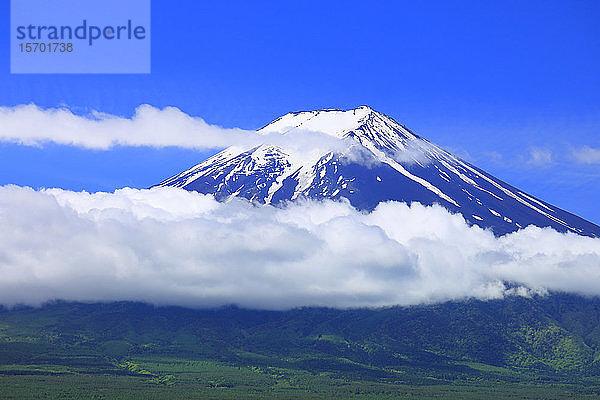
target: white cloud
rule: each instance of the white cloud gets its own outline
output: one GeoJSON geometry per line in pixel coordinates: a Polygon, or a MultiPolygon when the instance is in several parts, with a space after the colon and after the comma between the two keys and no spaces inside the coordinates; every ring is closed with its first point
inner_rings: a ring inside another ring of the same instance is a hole
{"type": "Polygon", "coordinates": [[[34,104],[11,107],[0,107],[0,140],[27,145],[40,145],[46,142],[96,149],[107,149],[115,145],[164,147],[175,146],[190,148],[212,148],[225,147],[232,143],[247,141],[251,132],[238,129],[226,129],[208,124],[200,118],[191,117],[174,107],[168,107],[161,110],[148,105],[140,105],[131,119],[103,113],[94,112],[87,116],[74,115],[68,108],[50,109],[41,109],[34,104]]]}
{"type": "Polygon", "coordinates": [[[584,164],[600,164],[600,149],[593,148],[588,146],[584,146],[580,148],[573,150],[572,153],[573,158],[577,161],[584,164]]]}
{"type": "Polygon", "coordinates": [[[296,130],[293,135],[283,135],[277,132],[263,133],[235,128],[228,129],[206,123],[202,118],[190,116],[174,107],[160,109],[147,105],[139,105],[131,119],[104,113],[94,112],[85,116],[73,114],[68,108],[42,109],[33,104],[11,107],[0,107],[0,141],[32,146],[41,146],[48,142],[91,149],[109,149],[115,146],[147,146],[160,148],[170,146],[195,149],[212,149],[233,146],[248,148],[262,144],[269,144],[281,147],[300,156],[312,157],[316,154],[323,154],[330,150],[345,152],[355,141],[340,140],[324,133],[296,130]]]}
{"type": "Polygon", "coordinates": [[[530,157],[527,163],[533,166],[546,166],[554,162],[554,158],[551,149],[534,147],[530,149],[530,157]]]}
{"type": "Polygon", "coordinates": [[[52,109],[43,109],[31,104],[12,107],[0,107],[0,141],[30,146],[41,146],[50,142],[58,144],[93,149],[108,150],[115,146],[146,146],[160,148],[170,146],[194,149],[219,149],[230,147],[237,149],[241,152],[260,145],[269,145],[278,147],[299,162],[315,161],[330,151],[345,155],[347,160],[370,166],[377,162],[372,153],[352,139],[340,139],[324,133],[295,129],[293,135],[285,135],[278,132],[260,132],[235,128],[228,129],[208,124],[201,118],[192,117],[173,107],[167,107],[162,110],[148,105],[139,105],[131,119],[98,112],[94,112],[86,116],[75,115],[68,108],[52,109]]]}
{"type": "Polygon", "coordinates": [[[9,305],[19,303],[36,304],[53,299],[88,301],[132,300],[199,307],[227,304],[275,309],[307,305],[324,305],[333,307],[403,305],[469,297],[498,298],[511,294],[528,295],[549,289],[600,295],[600,240],[532,227],[498,238],[477,227],[469,227],[460,215],[453,215],[439,206],[427,207],[394,202],[382,203],[371,213],[359,212],[346,203],[308,201],[290,204],[286,207],[255,206],[240,198],[227,203],[217,203],[212,197],[173,188],[156,188],[149,190],[122,189],[112,193],[86,193],[53,189],[37,191],[15,186],[2,186],[0,190],[0,303],[9,305]],[[503,282],[514,282],[517,286],[509,289],[503,282]]]}

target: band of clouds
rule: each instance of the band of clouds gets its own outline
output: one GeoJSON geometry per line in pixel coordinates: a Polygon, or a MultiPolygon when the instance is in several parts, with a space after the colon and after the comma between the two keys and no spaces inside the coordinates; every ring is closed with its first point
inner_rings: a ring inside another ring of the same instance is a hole
{"type": "Polygon", "coordinates": [[[172,146],[201,149],[226,147],[234,143],[243,143],[252,137],[252,132],[236,128],[228,129],[206,123],[203,119],[189,116],[173,106],[160,109],[147,105],[138,105],[132,118],[127,118],[94,111],[88,115],[75,115],[67,108],[57,108],[43,109],[33,104],[10,107],[0,107],[0,141],[32,146],[39,146],[49,142],[64,145],[76,146],[89,149],[109,149],[115,146],[139,146],[162,147],[172,146]]]}
{"type": "MultiPolygon", "coordinates": [[[[137,107],[133,116],[129,118],[94,111],[87,115],[76,115],[66,107],[44,109],[32,104],[9,107],[0,107],[0,141],[30,146],[41,146],[48,142],[90,149],[108,150],[116,146],[145,146],[159,148],[171,146],[192,149],[218,149],[231,146],[250,147],[266,143],[276,145],[297,152],[314,152],[329,150],[348,153],[348,148],[352,144],[315,132],[295,131],[293,137],[279,134],[259,134],[255,131],[236,128],[225,128],[207,123],[201,117],[193,117],[174,107],[157,108],[146,104],[137,107]]],[[[583,164],[600,164],[600,149],[585,145],[571,150],[571,160],[583,164]]],[[[554,154],[547,148],[531,148],[527,164],[535,166],[546,165],[554,161],[554,154]]],[[[412,164],[414,158],[421,156],[417,151],[410,155],[410,146],[405,153],[391,155],[399,162],[412,164]]],[[[358,154],[354,157],[358,160],[365,157],[358,154]]]]}
{"type": "MultiPolygon", "coordinates": [[[[79,147],[84,149],[109,150],[117,146],[146,147],[160,148],[175,147],[199,150],[233,148],[242,152],[261,145],[269,145],[278,147],[297,161],[314,161],[329,152],[344,154],[345,160],[369,167],[379,162],[372,153],[352,138],[338,138],[324,133],[298,129],[288,135],[277,132],[262,132],[237,128],[224,128],[206,123],[202,118],[191,116],[174,107],[157,108],[146,104],[137,107],[133,116],[129,118],[94,111],[87,115],[76,115],[66,107],[45,109],[32,104],[10,107],[0,107],[0,142],[5,142],[28,146],[42,146],[47,143],[79,147]]],[[[429,161],[418,146],[408,143],[407,148],[400,152],[388,155],[403,164],[424,163],[429,161]]]]}
{"type": "Polygon", "coordinates": [[[160,148],[173,147],[201,150],[232,147],[244,151],[260,145],[273,145],[285,150],[287,154],[292,154],[299,160],[317,158],[330,151],[344,154],[350,160],[366,164],[373,163],[372,154],[352,139],[339,139],[323,133],[296,129],[293,135],[283,135],[277,132],[260,132],[235,128],[224,128],[206,123],[202,118],[191,116],[174,107],[157,108],[146,104],[137,107],[133,116],[129,118],[94,111],[87,115],[76,115],[66,107],[43,109],[33,104],[10,107],[0,107],[0,142],[13,143],[28,146],[42,146],[47,143],[79,147],[84,149],[109,150],[117,146],[146,147],[160,148]]]}
{"type": "Polygon", "coordinates": [[[533,226],[498,238],[488,231],[467,224],[461,216],[452,214],[442,207],[392,202],[382,203],[371,213],[358,212],[347,203],[306,201],[289,204],[285,207],[255,206],[241,198],[222,204],[209,196],[174,188],[122,189],[112,193],[73,192],[60,189],[35,190],[16,186],[1,186],[0,191],[0,303],[6,305],[22,304],[37,305],[49,300],[96,301],[127,300],[196,307],[210,307],[228,304],[267,309],[283,309],[300,306],[367,307],[417,304],[469,298],[490,299],[513,295],[529,295],[551,290],[600,295],[600,240],[533,226]]]}
{"type": "Polygon", "coordinates": [[[224,128],[206,123],[202,118],[191,116],[174,107],[157,108],[146,104],[137,107],[133,116],[129,118],[94,111],[87,115],[76,115],[66,107],[43,109],[33,104],[10,107],[0,107],[0,141],[29,146],[42,146],[49,142],[88,149],[108,150],[116,146],[178,147],[192,149],[217,149],[232,146],[247,148],[264,144],[271,144],[297,152],[322,151],[326,150],[343,151],[356,142],[346,142],[322,133],[298,130],[292,135],[283,135],[279,133],[260,133],[256,131],[237,128],[224,128]]]}

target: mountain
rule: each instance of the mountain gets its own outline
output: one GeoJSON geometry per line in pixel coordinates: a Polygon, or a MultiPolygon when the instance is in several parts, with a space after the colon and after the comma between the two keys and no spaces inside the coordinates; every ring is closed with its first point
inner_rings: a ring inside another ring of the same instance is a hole
{"type": "Polygon", "coordinates": [[[561,232],[568,232],[600,238],[600,227],[524,192],[502,181],[419,136],[393,119],[366,106],[351,110],[323,110],[288,113],[258,130],[259,137],[265,137],[265,144],[228,148],[212,157],[156,185],[171,186],[213,195],[219,200],[240,196],[261,204],[276,204],[304,197],[318,199],[348,199],[352,205],[360,209],[371,210],[383,201],[419,202],[426,205],[438,203],[454,213],[461,213],[468,223],[491,229],[498,236],[531,225],[553,228],[561,232]],[[322,136],[312,136],[316,140],[326,136],[320,151],[304,151],[286,144],[310,140],[309,132],[318,132],[322,136]]]}

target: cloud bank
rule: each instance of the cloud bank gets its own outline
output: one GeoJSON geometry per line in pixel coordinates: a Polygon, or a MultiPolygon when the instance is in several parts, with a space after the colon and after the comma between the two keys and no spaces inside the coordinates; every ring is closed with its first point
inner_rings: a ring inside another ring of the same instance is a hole
{"type": "Polygon", "coordinates": [[[248,307],[275,309],[314,305],[338,307],[406,305],[473,297],[483,299],[500,298],[509,294],[529,295],[551,289],[600,296],[600,240],[532,227],[498,238],[476,226],[469,227],[461,216],[451,214],[443,208],[393,202],[382,203],[371,213],[359,212],[346,203],[309,201],[291,204],[286,207],[255,206],[241,199],[219,204],[212,197],[174,188],[156,188],[148,190],[122,189],[112,193],[71,192],[59,189],[36,190],[15,186],[1,186],[0,191],[0,303],[5,305],[24,304],[37,305],[49,300],[100,301],[129,300],[196,307],[207,307],[232,304],[248,307]]]}
{"type": "Polygon", "coordinates": [[[68,108],[43,109],[31,104],[12,107],[0,107],[0,141],[27,145],[41,145],[47,142],[93,149],[107,149],[117,145],[128,146],[148,146],[157,147],[176,146],[186,148],[213,148],[226,147],[233,143],[244,143],[252,132],[239,129],[227,129],[208,124],[200,118],[192,117],[173,107],[167,107],[162,110],[148,105],[139,105],[131,119],[104,113],[94,112],[87,116],[74,115],[68,108]]]}
{"type": "Polygon", "coordinates": [[[290,151],[308,155],[322,153],[332,150],[340,152],[347,151],[354,142],[341,140],[322,133],[296,130],[293,135],[283,135],[279,133],[259,133],[255,131],[236,128],[229,129],[209,124],[199,117],[193,117],[174,107],[159,109],[146,104],[137,107],[133,116],[128,118],[97,112],[84,116],[74,114],[67,108],[43,109],[33,104],[11,107],[0,107],[0,141],[31,146],[41,146],[48,142],[91,149],[106,150],[116,146],[146,146],[158,148],[172,146],[191,149],[216,149],[237,146],[241,148],[249,148],[263,144],[270,144],[285,148],[290,151]]]}

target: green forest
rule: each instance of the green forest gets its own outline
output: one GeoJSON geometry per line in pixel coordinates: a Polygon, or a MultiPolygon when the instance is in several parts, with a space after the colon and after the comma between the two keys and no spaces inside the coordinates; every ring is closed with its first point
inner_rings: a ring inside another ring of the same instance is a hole
{"type": "Polygon", "coordinates": [[[214,309],[194,309],[156,306],[132,302],[92,303],[53,302],[36,308],[20,307],[0,309],[0,399],[211,399],[269,398],[292,399],[483,399],[600,399],[600,299],[555,293],[531,298],[517,297],[486,301],[472,300],[420,306],[361,309],[302,308],[285,311],[249,310],[231,306],[214,309]]]}

